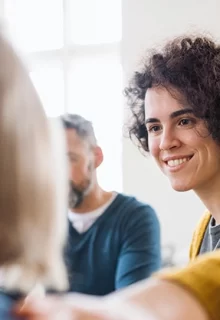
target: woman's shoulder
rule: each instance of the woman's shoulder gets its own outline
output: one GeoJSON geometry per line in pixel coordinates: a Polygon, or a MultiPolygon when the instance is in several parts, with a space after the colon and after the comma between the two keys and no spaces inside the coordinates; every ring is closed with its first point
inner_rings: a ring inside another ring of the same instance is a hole
{"type": "Polygon", "coordinates": [[[190,247],[190,259],[191,261],[194,260],[199,253],[200,248],[204,237],[205,232],[210,220],[211,216],[210,212],[209,211],[205,211],[205,212],[199,221],[193,234],[193,235],[190,247]]]}

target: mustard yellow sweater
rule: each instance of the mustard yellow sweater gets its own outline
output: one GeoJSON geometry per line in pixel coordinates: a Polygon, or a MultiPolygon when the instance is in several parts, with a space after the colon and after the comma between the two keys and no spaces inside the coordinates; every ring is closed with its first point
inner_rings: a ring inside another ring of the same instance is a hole
{"type": "Polygon", "coordinates": [[[220,250],[197,257],[205,231],[207,225],[211,217],[209,213],[206,213],[201,220],[194,234],[190,250],[190,255],[191,261],[187,267],[161,275],[159,277],[166,280],[174,282],[182,286],[193,294],[201,303],[206,310],[212,320],[220,320],[220,250]]]}
{"type": "Polygon", "coordinates": [[[190,260],[192,261],[198,256],[204,235],[207,227],[210,220],[211,216],[209,212],[205,212],[205,213],[199,222],[196,229],[195,229],[190,247],[190,260]]]}

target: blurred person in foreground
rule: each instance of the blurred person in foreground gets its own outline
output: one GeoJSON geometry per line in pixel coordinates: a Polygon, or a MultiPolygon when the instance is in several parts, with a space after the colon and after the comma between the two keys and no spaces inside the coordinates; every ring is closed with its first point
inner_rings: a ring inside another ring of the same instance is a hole
{"type": "Polygon", "coordinates": [[[65,242],[66,228],[65,209],[67,198],[67,168],[65,159],[63,155],[65,151],[65,142],[60,123],[54,121],[49,123],[37,94],[25,68],[11,46],[1,33],[0,36],[0,149],[1,153],[0,164],[0,262],[1,281],[0,302],[0,320],[18,319],[13,310],[16,301],[25,297],[39,282],[45,290],[49,289],[63,291],[68,287],[66,271],[63,261],[63,249],[65,242]]]}

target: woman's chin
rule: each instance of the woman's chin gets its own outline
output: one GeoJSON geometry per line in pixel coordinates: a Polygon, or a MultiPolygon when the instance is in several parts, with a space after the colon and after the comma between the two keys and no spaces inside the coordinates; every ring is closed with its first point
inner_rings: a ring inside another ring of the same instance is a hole
{"type": "Polygon", "coordinates": [[[178,192],[185,192],[190,190],[193,188],[188,184],[187,184],[175,181],[175,183],[173,182],[171,182],[171,185],[174,190],[178,192]]]}

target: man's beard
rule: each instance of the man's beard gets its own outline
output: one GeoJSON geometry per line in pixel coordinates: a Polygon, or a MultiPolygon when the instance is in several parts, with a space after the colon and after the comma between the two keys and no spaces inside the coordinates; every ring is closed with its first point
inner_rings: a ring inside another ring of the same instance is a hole
{"type": "Polygon", "coordinates": [[[71,181],[70,182],[69,199],[69,208],[71,209],[78,208],[82,203],[85,197],[88,193],[90,189],[92,183],[89,179],[86,183],[86,186],[83,187],[77,186],[71,181]]]}

